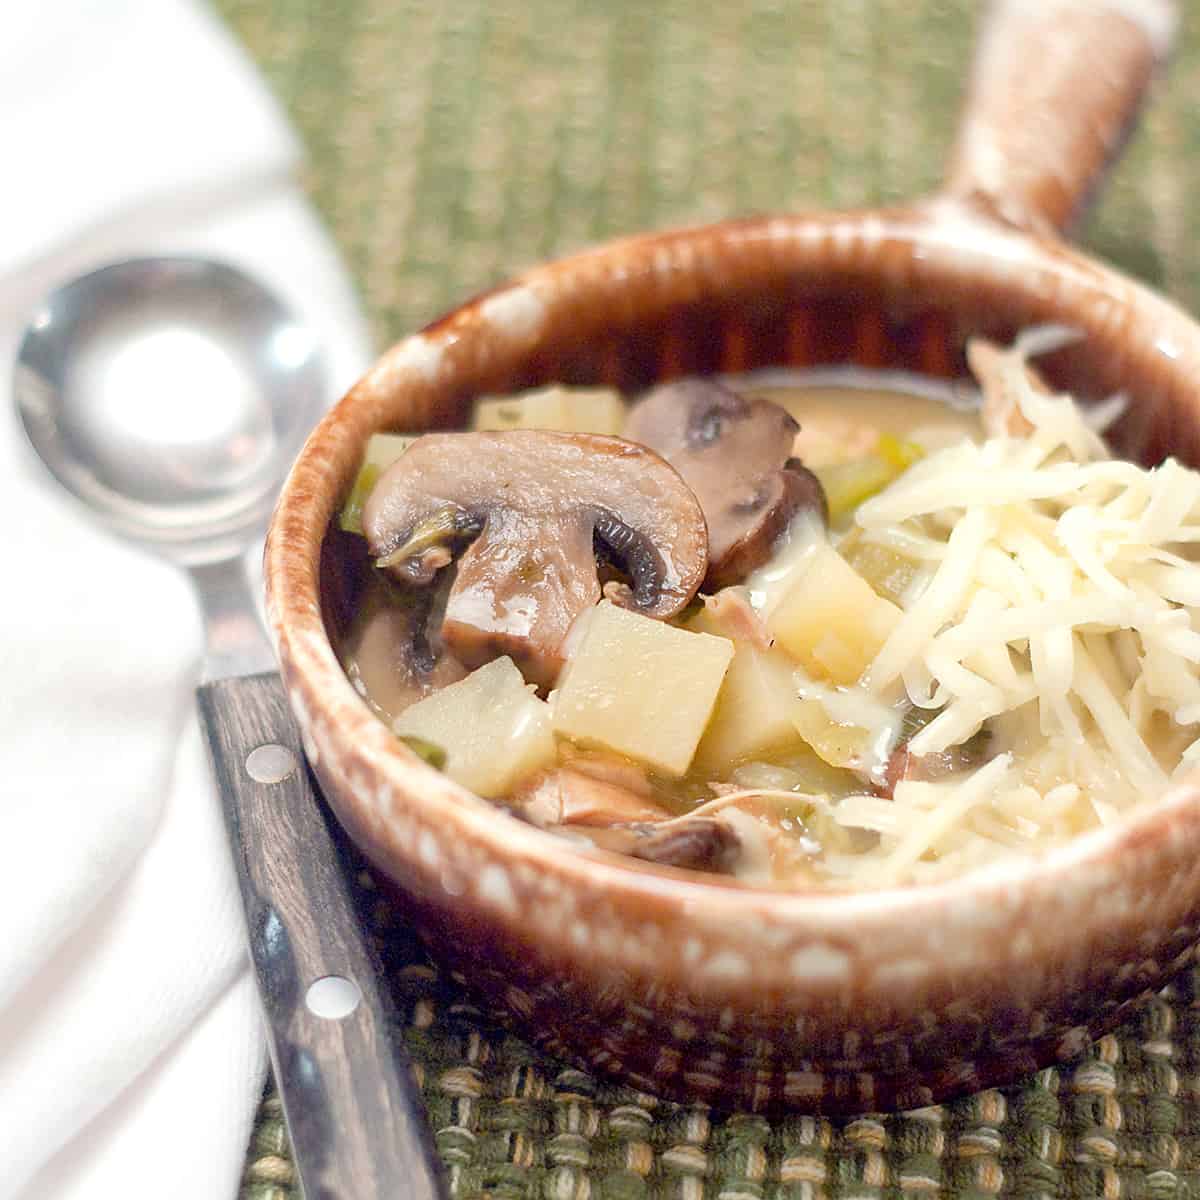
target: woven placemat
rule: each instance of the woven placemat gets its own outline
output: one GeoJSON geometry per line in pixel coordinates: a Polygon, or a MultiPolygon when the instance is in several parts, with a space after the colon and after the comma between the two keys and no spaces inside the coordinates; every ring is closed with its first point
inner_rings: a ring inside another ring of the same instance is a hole
{"type": "MultiPolygon", "coordinates": [[[[398,1029],[411,1052],[453,1197],[512,1200],[813,1200],[824,1196],[876,1200],[886,1197],[1096,1197],[1165,1200],[1200,1195],[1200,969],[1188,971],[1115,1034],[1100,1040],[1076,1061],[1005,1089],[992,1089],[956,1102],[901,1114],[832,1120],[815,1117],[714,1116],[703,1107],[677,1105],[610,1083],[538,1054],[474,1006],[455,984],[429,964],[393,904],[382,897],[360,860],[346,848],[398,1009],[398,1029]]],[[[299,1200],[278,1099],[269,1087],[248,1156],[242,1200],[299,1200]]]]}
{"type": "MultiPolygon", "coordinates": [[[[309,147],[308,185],[353,269],[381,346],[527,264],[624,232],[765,210],[902,200],[934,186],[953,128],[979,7],[973,0],[751,0],[707,6],[679,0],[220,0],[217,5],[260,63],[309,147]]],[[[404,1026],[456,1200],[487,1195],[572,1200],[744,1200],[917,1196],[1200,1197],[1200,972],[1191,972],[1074,1063],[1013,1086],[909,1114],[853,1119],[716,1117],[607,1084],[547,1059],[492,1025],[394,929],[395,913],[377,903],[375,925],[386,936],[404,1026]]],[[[1200,14],[1184,32],[1176,61],[1081,238],[1089,248],[1200,311],[1200,14]]],[[[268,1090],[249,1151],[242,1200],[299,1200],[278,1101],[268,1090]]]]}

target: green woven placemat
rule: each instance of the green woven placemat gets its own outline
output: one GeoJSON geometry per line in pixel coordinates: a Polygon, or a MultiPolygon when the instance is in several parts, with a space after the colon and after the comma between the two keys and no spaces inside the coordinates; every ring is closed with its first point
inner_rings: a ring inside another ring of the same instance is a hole
{"type": "MultiPolygon", "coordinates": [[[[352,267],[381,346],[526,264],[620,233],[761,210],[898,200],[934,186],[953,128],[979,6],[972,0],[799,0],[698,5],[690,0],[218,0],[218,7],[261,64],[309,147],[308,185],[352,267]]],[[[1071,1064],[1012,1087],[914,1113],[852,1120],[716,1118],[606,1084],[537,1055],[520,1041],[492,1027],[402,939],[391,948],[405,1036],[415,1060],[456,1200],[487,1195],[570,1200],[747,1200],[918,1196],[1200,1197],[1200,972],[1188,972],[1130,1022],[1071,1064]]],[[[1200,52],[1198,13],[1143,124],[1085,231],[1085,245],[1200,311],[1200,52]]],[[[276,1098],[267,1094],[246,1163],[243,1200],[290,1200],[298,1194],[276,1098]]]]}
{"type": "MultiPolygon", "coordinates": [[[[882,1200],[886,1197],[1064,1197],[1163,1200],[1200,1196],[1200,968],[1188,971],[1115,1034],[1101,1039],[1076,1061],[1005,1089],[991,1089],[953,1103],[900,1114],[834,1120],[801,1116],[772,1120],[750,1115],[715,1117],[702,1106],[680,1106],[591,1076],[537,1053],[477,1010],[457,986],[428,963],[394,906],[380,896],[360,863],[360,891],[398,1008],[398,1029],[412,1055],[437,1144],[455,1200],[813,1200],[824,1197],[882,1200]]],[[[277,1096],[269,1087],[249,1151],[241,1200],[300,1200],[277,1096]]]]}

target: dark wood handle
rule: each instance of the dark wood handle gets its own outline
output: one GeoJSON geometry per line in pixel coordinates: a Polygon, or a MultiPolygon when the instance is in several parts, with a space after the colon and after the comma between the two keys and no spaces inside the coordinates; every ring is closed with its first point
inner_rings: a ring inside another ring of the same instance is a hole
{"type": "Polygon", "coordinates": [[[993,0],[985,21],[957,141],[948,169],[945,192],[989,217],[1026,230],[1047,234],[1068,230],[1107,165],[1121,145],[1153,73],[1170,49],[1177,15],[1174,0],[993,0]]]}
{"type": "Polygon", "coordinates": [[[269,1045],[306,1200],[436,1200],[446,1195],[411,1066],[392,1017],[388,995],[354,903],[328,823],[332,819],[318,797],[277,673],[207,683],[198,692],[200,712],[220,790],[245,909],[250,948],[266,1018],[269,1045]],[[355,1008],[342,1017],[322,1017],[312,1010],[322,996],[352,1003],[354,989],[327,983],[310,992],[314,982],[331,977],[351,981],[361,995],[355,1008]]]}

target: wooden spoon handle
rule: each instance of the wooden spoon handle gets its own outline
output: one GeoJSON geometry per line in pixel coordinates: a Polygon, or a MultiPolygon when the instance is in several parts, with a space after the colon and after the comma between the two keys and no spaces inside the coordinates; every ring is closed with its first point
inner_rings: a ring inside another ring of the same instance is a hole
{"type": "Polygon", "coordinates": [[[365,929],[357,914],[326,814],[307,766],[279,675],[271,673],[206,683],[197,696],[221,795],[246,916],[250,949],[264,1010],[269,1045],[305,1196],[310,1200],[439,1200],[446,1195],[419,1093],[365,929]]]}
{"type": "Polygon", "coordinates": [[[990,218],[1042,235],[1066,231],[1081,211],[1108,163],[1120,148],[1154,72],[1170,50],[1176,24],[1175,0],[996,0],[985,20],[956,144],[950,160],[943,192],[990,218]]]}

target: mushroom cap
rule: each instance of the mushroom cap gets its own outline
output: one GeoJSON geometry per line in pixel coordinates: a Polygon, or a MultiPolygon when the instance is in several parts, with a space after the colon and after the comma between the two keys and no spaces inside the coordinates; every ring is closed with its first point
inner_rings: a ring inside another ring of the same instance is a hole
{"type": "Polygon", "coordinates": [[[809,506],[824,512],[824,496],[818,479],[790,454],[798,424],[782,407],[762,398],[750,399],[711,379],[696,378],[676,381],[654,389],[632,409],[624,436],[660,452],[679,472],[698,497],[709,531],[709,563],[706,586],[715,589],[738,581],[769,557],[775,539],[798,509],[809,506]]]}
{"type": "Polygon", "coordinates": [[[623,564],[633,584],[606,588],[613,602],[655,618],[671,617],[688,603],[703,579],[707,565],[707,532],[700,504],[680,475],[654,451],[618,438],[531,430],[429,434],[418,439],[379,479],[363,510],[363,529],[375,561],[410,583],[425,584],[461,550],[442,625],[443,641],[454,656],[470,667],[509,654],[532,682],[551,686],[563,662],[563,642],[576,618],[600,599],[596,546],[623,564]]]}

